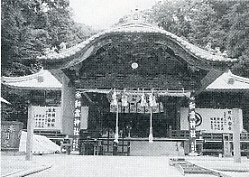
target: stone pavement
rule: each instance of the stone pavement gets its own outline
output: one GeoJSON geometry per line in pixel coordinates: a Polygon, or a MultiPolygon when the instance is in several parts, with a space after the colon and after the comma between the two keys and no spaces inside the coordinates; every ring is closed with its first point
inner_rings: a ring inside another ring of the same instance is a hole
{"type": "Polygon", "coordinates": [[[29,161],[25,160],[25,154],[21,154],[15,153],[16,154],[10,153],[2,153],[1,151],[1,177],[18,177],[23,176],[45,170],[52,167],[52,163],[50,163],[44,159],[36,158],[37,157],[31,158],[33,159],[29,161]]]}
{"type": "MultiPolygon", "coordinates": [[[[23,176],[29,174],[35,173],[42,170],[51,171],[58,161],[68,160],[76,164],[83,170],[85,165],[87,167],[84,169],[97,168],[93,166],[99,165],[99,161],[102,161],[104,166],[108,161],[109,166],[116,166],[117,162],[121,164],[117,164],[120,168],[113,167],[112,172],[116,171],[120,174],[120,169],[125,174],[129,174],[129,176],[153,176],[172,176],[179,177],[183,176],[175,167],[169,165],[169,156],[162,156],[158,157],[154,156],[119,156],[121,157],[113,156],[79,156],[77,151],[71,155],[59,154],[34,155],[31,161],[25,161],[25,154],[17,154],[13,155],[7,154],[1,154],[1,177],[11,177],[23,176]],[[81,167],[77,160],[88,162],[81,167]]],[[[232,158],[224,158],[204,156],[191,157],[187,156],[183,157],[188,161],[198,165],[206,168],[211,169],[217,170],[229,176],[244,177],[249,177],[249,159],[242,157],[242,163],[234,163],[232,158]]],[[[194,175],[189,174],[184,176],[198,177],[204,176],[207,177],[207,175],[194,175]]],[[[93,171],[88,171],[88,175],[83,176],[92,176],[93,171]]]]}
{"type": "Polygon", "coordinates": [[[249,159],[244,156],[241,157],[241,163],[235,163],[233,157],[219,158],[220,157],[206,156],[200,156],[194,157],[186,156],[185,159],[190,162],[199,166],[210,169],[214,169],[213,170],[222,172],[223,174],[227,174],[228,176],[241,177],[249,177],[249,159]]]}

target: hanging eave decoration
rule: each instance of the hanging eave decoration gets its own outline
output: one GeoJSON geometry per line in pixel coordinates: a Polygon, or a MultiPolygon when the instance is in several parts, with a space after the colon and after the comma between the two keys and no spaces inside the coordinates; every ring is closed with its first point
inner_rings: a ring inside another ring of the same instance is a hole
{"type": "MultiPolygon", "coordinates": [[[[155,92],[159,98],[161,96],[178,97],[190,97],[191,91],[186,90],[182,89],[184,90],[155,90],[155,92]]],[[[93,93],[98,93],[107,94],[107,99],[108,97],[109,102],[111,102],[111,98],[113,93],[113,89],[77,89],[78,91],[82,93],[86,92],[93,93]]],[[[147,90],[146,91],[142,91],[138,89],[139,90],[128,90],[125,92],[129,95],[142,95],[144,92],[144,96],[152,92],[147,90]]],[[[116,89],[117,94],[121,93],[122,91],[123,90],[118,90],[116,89]]],[[[127,101],[132,98],[128,96],[127,101]]]]}
{"type": "Polygon", "coordinates": [[[117,107],[118,105],[118,112],[123,113],[150,113],[150,108],[152,108],[153,113],[159,113],[164,112],[163,104],[160,102],[156,103],[156,98],[157,94],[153,93],[155,92],[145,94],[144,91],[141,93],[132,94],[126,91],[117,92],[116,90],[111,90],[107,96],[109,98],[110,104],[110,112],[116,112],[117,107]]]}

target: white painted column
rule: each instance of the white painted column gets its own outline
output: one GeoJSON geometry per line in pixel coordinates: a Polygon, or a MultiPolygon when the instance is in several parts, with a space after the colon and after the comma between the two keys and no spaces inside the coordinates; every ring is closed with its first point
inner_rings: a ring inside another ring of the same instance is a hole
{"type": "Polygon", "coordinates": [[[117,107],[116,112],[116,121],[115,134],[115,138],[114,142],[118,143],[118,137],[119,139],[118,130],[118,104],[117,102],[116,109],[117,107]]]}
{"type": "Polygon", "coordinates": [[[28,116],[27,131],[26,147],[26,158],[24,159],[28,160],[32,160],[33,143],[34,129],[34,123],[33,119],[32,114],[33,113],[31,104],[29,104],[28,109],[28,116]]]}
{"type": "Polygon", "coordinates": [[[153,141],[153,130],[152,119],[153,113],[153,109],[154,108],[150,107],[150,129],[149,138],[149,142],[152,143],[153,141]]]}
{"type": "Polygon", "coordinates": [[[149,100],[150,114],[150,128],[149,141],[150,143],[153,142],[153,124],[152,126],[153,120],[152,121],[153,116],[153,107],[156,107],[157,105],[155,96],[153,92],[153,88],[152,91],[152,92],[149,96],[149,100]]]}
{"type": "Polygon", "coordinates": [[[237,108],[233,108],[232,110],[233,126],[233,142],[234,158],[234,162],[239,163],[241,163],[241,157],[240,140],[240,124],[239,109],[237,108]]]}

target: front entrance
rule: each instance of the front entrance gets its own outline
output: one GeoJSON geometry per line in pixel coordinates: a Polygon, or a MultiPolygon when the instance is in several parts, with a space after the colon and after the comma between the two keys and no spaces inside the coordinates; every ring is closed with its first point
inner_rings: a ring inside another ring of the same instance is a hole
{"type": "MultiPolygon", "coordinates": [[[[137,138],[145,138],[149,136],[149,132],[150,122],[149,124],[150,119],[150,115],[148,114],[134,114],[130,113],[126,114],[124,113],[120,113],[119,116],[119,125],[118,123],[119,129],[119,137],[124,137],[124,138],[128,137],[137,138]]],[[[166,137],[168,125],[167,119],[166,119],[164,113],[159,113],[161,114],[154,114],[153,117],[153,124],[154,130],[153,128],[153,133],[155,137],[166,137]]],[[[115,131],[115,113],[107,113],[103,118],[102,128],[105,132],[108,129],[109,129],[111,136],[115,131]]],[[[104,135],[106,133],[104,132],[103,132],[104,135]]]]}
{"type": "MultiPolygon", "coordinates": [[[[95,102],[97,104],[91,104],[85,105],[89,107],[88,112],[88,121],[80,121],[88,124],[82,127],[86,127],[88,131],[98,131],[99,136],[112,138],[114,137],[116,122],[116,112],[110,112],[110,104],[107,99],[106,95],[96,94],[88,94],[88,98],[95,102]],[[101,100],[101,104],[97,103],[97,100],[101,100]],[[93,99],[92,95],[95,95],[95,99],[93,99]]],[[[183,98],[177,97],[169,97],[161,99],[162,107],[160,111],[152,114],[153,136],[159,138],[164,138],[168,137],[169,130],[180,130],[179,112],[180,104],[185,104],[180,101],[183,98]]],[[[148,138],[150,129],[150,113],[129,113],[131,112],[124,113],[124,111],[118,114],[118,122],[119,138],[125,138],[129,137],[134,138],[148,138]]],[[[82,101],[84,104],[84,97],[82,97],[82,101]]]]}

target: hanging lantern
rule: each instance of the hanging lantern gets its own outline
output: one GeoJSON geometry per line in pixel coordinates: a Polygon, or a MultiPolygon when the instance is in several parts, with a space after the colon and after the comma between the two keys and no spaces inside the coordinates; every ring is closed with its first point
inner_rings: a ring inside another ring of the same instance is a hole
{"type": "Polygon", "coordinates": [[[113,106],[117,106],[118,105],[117,100],[117,95],[115,91],[114,92],[112,96],[111,104],[109,105],[113,106]]]}
{"type": "Polygon", "coordinates": [[[141,97],[141,104],[139,104],[143,107],[147,107],[148,103],[146,102],[146,98],[144,92],[141,97]]]}
{"type": "Polygon", "coordinates": [[[152,92],[149,97],[149,103],[150,107],[156,107],[157,105],[155,96],[152,92]]]}
{"type": "Polygon", "coordinates": [[[129,105],[127,99],[128,98],[126,94],[124,93],[123,92],[121,100],[122,104],[122,106],[127,107],[129,105]]]}
{"type": "Polygon", "coordinates": [[[190,97],[189,108],[190,112],[191,111],[195,109],[195,98],[194,97],[190,97]]]}

